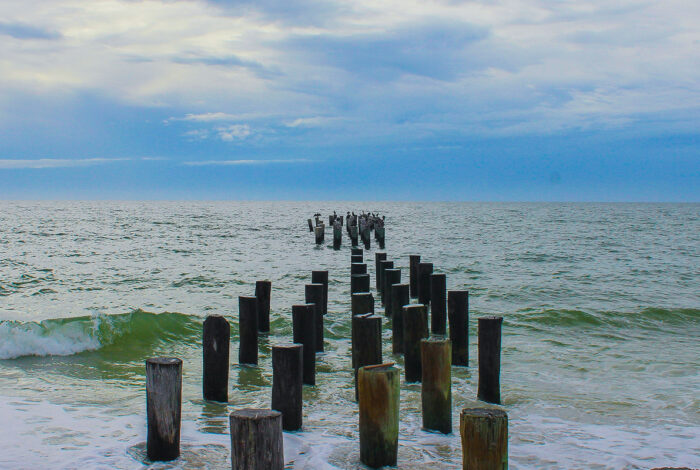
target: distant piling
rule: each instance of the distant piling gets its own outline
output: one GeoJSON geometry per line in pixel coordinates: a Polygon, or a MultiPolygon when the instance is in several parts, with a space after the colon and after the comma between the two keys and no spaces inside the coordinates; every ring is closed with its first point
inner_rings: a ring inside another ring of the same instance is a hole
{"type": "Polygon", "coordinates": [[[363,249],[361,248],[357,248],[353,247],[351,250],[351,256],[356,255],[363,256],[363,249]]]}
{"type": "Polygon", "coordinates": [[[303,346],[299,344],[285,344],[272,346],[272,358],[273,380],[271,404],[271,408],[282,413],[282,426],[285,431],[295,431],[302,428],[302,393],[303,371],[303,346]]]}
{"type": "Polygon", "coordinates": [[[303,371],[302,375],[303,383],[309,385],[315,385],[316,351],[316,310],[314,304],[292,305],[293,341],[304,346],[302,351],[303,361],[303,371]]]}
{"type": "Polygon", "coordinates": [[[357,374],[358,368],[369,365],[378,364],[382,364],[382,340],[381,336],[382,330],[382,317],[370,314],[356,315],[352,318],[353,325],[352,325],[354,340],[353,360],[355,371],[355,397],[358,398],[357,379],[357,374]]]}
{"type": "Polygon", "coordinates": [[[350,226],[349,229],[349,234],[351,241],[352,246],[358,246],[358,230],[357,226],[350,226]]]}
{"type": "Polygon", "coordinates": [[[305,284],[305,302],[313,304],[316,314],[316,352],[324,352],[324,329],[323,306],[323,284],[317,283],[305,284]]]}
{"type": "Polygon", "coordinates": [[[380,249],[384,249],[385,247],[385,231],[384,227],[377,227],[375,230],[376,238],[380,249]]]}
{"type": "Polygon", "coordinates": [[[419,255],[409,255],[410,282],[410,298],[418,298],[418,266],[420,262],[421,256],[419,255]]]}
{"type": "Polygon", "coordinates": [[[230,326],[227,320],[219,315],[210,315],[205,320],[203,326],[203,399],[224,402],[228,402],[228,384],[229,372],[230,326]]]}
{"type": "Polygon", "coordinates": [[[504,410],[495,408],[466,408],[461,411],[460,418],[460,432],[461,436],[464,470],[502,470],[508,468],[508,416],[504,410]]]}
{"type": "Polygon", "coordinates": [[[342,241],[342,228],[339,226],[333,226],[333,243],[334,249],[338,249],[341,247],[342,241]]]}
{"type": "Polygon", "coordinates": [[[257,299],[258,319],[258,328],[260,332],[270,332],[270,308],[271,286],[271,281],[263,280],[265,281],[256,281],[255,295],[257,299]]]}
{"type": "Polygon", "coordinates": [[[385,466],[395,466],[397,462],[398,444],[400,380],[399,371],[392,363],[362,367],[358,373],[359,409],[360,449],[360,458],[362,463],[370,467],[377,468],[385,466]]]}
{"type": "Polygon", "coordinates": [[[370,233],[370,229],[369,228],[365,228],[364,233],[364,245],[365,249],[369,250],[371,247],[370,233]]]}
{"type": "Polygon", "coordinates": [[[159,357],[146,360],[146,389],[147,411],[147,456],[150,461],[170,461],[178,458],[180,451],[181,398],[182,390],[182,360],[176,358],[159,357]]]}
{"type": "Polygon", "coordinates": [[[351,256],[351,264],[359,263],[363,263],[364,262],[362,254],[354,254],[352,255],[351,256]]]}
{"type": "Polygon", "coordinates": [[[380,287],[379,292],[382,305],[386,304],[385,303],[385,270],[394,268],[394,262],[389,260],[380,261],[380,269],[378,275],[381,277],[380,282],[380,287]]]}
{"type": "Polygon", "coordinates": [[[231,446],[231,462],[233,470],[282,470],[284,466],[282,420],[282,416],[280,412],[268,409],[242,409],[233,412],[229,415],[231,446]]]}
{"type": "Polygon", "coordinates": [[[351,275],[354,274],[367,274],[367,265],[364,263],[352,263],[351,266],[351,275]]]}
{"type": "Polygon", "coordinates": [[[385,315],[390,317],[392,312],[391,296],[391,292],[393,285],[401,283],[401,269],[385,269],[384,274],[384,282],[386,283],[383,287],[385,294],[385,315]]]}
{"type": "Polygon", "coordinates": [[[446,274],[430,274],[430,304],[431,332],[438,335],[447,335],[446,286],[446,274]]]}
{"type": "Polygon", "coordinates": [[[312,219],[308,218],[310,219],[307,219],[310,233],[311,232],[314,232],[314,226],[312,222],[312,219]]]}
{"type": "Polygon", "coordinates": [[[329,274],[327,270],[316,270],[312,272],[311,280],[312,284],[323,284],[323,297],[321,311],[322,315],[327,315],[328,311],[328,294],[329,278],[329,274]]]}
{"type": "Polygon", "coordinates": [[[489,403],[500,404],[500,366],[501,344],[501,335],[502,317],[492,316],[478,318],[478,352],[479,368],[478,399],[489,403]]]}
{"type": "Polygon", "coordinates": [[[423,425],[425,429],[439,431],[446,434],[452,432],[451,374],[451,347],[450,340],[444,337],[439,336],[421,340],[422,385],[421,392],[423,425]]]}
{"type": "Polygon", "coordinates": [[[257,298],[253,296],[239,296],[239,363],[243,364],[258,365],[258,327],[257,298]]]}
{"type": "Polygon", "coordinates": [[[361,292],[369,292],[369,288],[370,284],[369,274],[352,274],[351,277],[351,294],[361,292]]]}
{"type": "Polygon", "coordinates": [[[325,226],[321,224],[322,225],[317,225],[314,229],[315,236],[315,240],[317,245],[323,244],[325,236],[325,226]]]}
{"type": "Polygon", "coordinates": [[[468,312],[469,308],[468,299],[468,291],[448,291],[448,304],[449,330],[450,337],[452,344],[452,364],[458,366],[468,366],[469,353],[468,348],[468,312]]]}
{"type": "Polygon", "coordinates": [[[380,252],[375,254],[375,277],[376,277],[375,281],[376,291],[379,292],[381,288],[380,264],[380,263],[386,260],[387,256],[386,252],[380,252]]]}
{"type": "Polygon", "coordinates": [[[428,306],[430,302],[431,285],[430,284],[430,276],[433,271],[433,263],[425,263],[421,262],[418,266],[418,303],[428,306]]]}
{"type": "Polygon", "coordinates": [[[404,352],[403,321],[403,307],[409,304],[409,284],[393,284],[391,292],[392,320],[392,353],[397,354],[401,354],[404,352]]]}
{"type": "Polygon", "coordinates": [[[421,340],[428,337],[428,325],[427,310],[425,305],[419,304],[404,305],[403,312],[404,364],[405,378],[406,382],[418,382],[422,379],[421,356],[421,340]]]}

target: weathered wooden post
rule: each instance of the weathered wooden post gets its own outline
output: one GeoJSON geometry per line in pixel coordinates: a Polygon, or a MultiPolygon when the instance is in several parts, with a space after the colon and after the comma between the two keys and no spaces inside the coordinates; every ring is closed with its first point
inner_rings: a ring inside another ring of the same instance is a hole
{"type": "Polygon", "coordinates": [[[323,294],[322,311],[322,315],[326,315],[328,312],[328,295],[329,275],[327,270],[317,270],[312,272],[311,280],[312,284],[323,284],[323,294]]]}
{"type": "Polygon", "coordinates": [[[500,364],[501,342],[501,333],[502,317],[492,316],[478,318],[478,350],[479,368],[478,399],[491,403],[500,404],[500,364]]]}
{"type": "Polygon", "coordinates": [[[231,462],[233,470],[282,470],[284,466],[282,420],[282,414],[278,411],[267,409],[252,409],[248,408],[235,411],[230,414],[231,462]]]}
{"type": "Polygon", "coordinates": [[[358,292],[352,294],[351,299],[351,309],[352,315],[371,313],[375,313],[374,304],[374,299],[373,295],[369,292],[358,292]]]}
{"type": "Polygon", "coordinates": [[[314,229],[316,244],[318,245],[323,243],[324,241],[325,231],[325,227],[322,223],[321,225],[317,225],[314,229]]]}
{"type": "Polygon", "coordinates": [[[354,315],[352,321],[352,327],[354,339],[353,361],[355,370],[355,397],[358,398],[357,379],[357,372],[358,368],[369,365],[382,363],[382,349],[381,334],[382,330],[381,326],[382,318],[379,316],[370,314],[354,315]]]}
{"type": "Polygon", "coordinates": [[[361,292],[369,292],[369,287],[370,283],[369,274],[352,274],[351,277],[351,294],[361,292]]]}
{"type": "Polygon", "coordinates": [[[430,276],[433,271],[433,263],[424,263],[420,262],[418,268],[418,299],[419,303],[426,305],[426,309],[430,302],[430,276]]]}
{"type": "Polygon", "coordinates": [[[364,231],[364,245],[365,249],[369,250],[371,247],[370,233],[370,229],[366,227],[364,231]]]}
{"type": "Polygon", "coordinates": [[[468,291],[448,291],[448,313],[450,326],[449,331],[452,344],[452,364],[459,366],[468,366],[468,291]]]}
{"type": "Polygon", "coordinates": [[[393,367],[393,363],[366,366],[359,369],[358,378],[359,404],[360,452],[361,463],[374,468],[386,466],[395,466],[397,462],[399,418],[399,397],[400,381],[399,370],[393,367]]]}
{"type": "Polygon", "coordinates": [[[316,352],[316,322],[317,318],[315,304],[304,304],[302,305],[292,305],[293,334],[293,342],[303,345],[303,369],[302,378],[304,384],[315,385],[316,352]]]}
{"type": "Polygon", "coordinates": [[[333,215],[329,215],[329,226],[333,226],[334,221],[334,217],[333,215]]]}
{"type": "Polygon", "coordinates": [[[421,256],[419,255],[409,255],[410,279],[410,298],[418,298],[418,266],[420,262],[421,256]]]}
{"type": "Polygon", "coordinates": [[[508,468],[508,419],[507,414],[504,410],[496,408],[466,408],[461,411],[460,418],[460,432],[461,436],[464,470],[503,470],[508,468]]]}
{"type": "Polygon", "coordinates": [[[308,218],[310,219],[307,219],[310,232],[314,232],[314,227],[312,221],[312,219],[308,218]]]}
{"type": "Polygon", "coordinates": [[[363,263],[363,255],[359,254],[359,255],[354,254],[352,255],[351,256],[351,264],[359,263],[363,263]]]}
{"type": "Polygon", "coordinates": [[[349,229],[349,234],[351,241],[352,246],[358,246],[358,230],[357,226],[350,226],[349,229]]]}
{"type": "Polygon", "coordinates": [[[380,264],[381,262],[386,260],[387,255],[384,251],[380,253],[375,253],[375,274],[376,278],[375,281],[376,291],[379,292],[381,287],[380,264]]]}
{"type": "Polygon", "coordinates": [[[271,281],[256,281],[255,295],[257,299],[258,319],[258,327],[260,332],[270,332],[270,307],[271,285],[271,281]]]}
{"type": "Polygon", "coordinates": [[[403,307],[409,304],[409,284],[393,284],[391,291],[392,321],[392,352],[395,354],[402,354],[404,350],[403,323],[403,307]]]}
{"type": "Polygon", "coordinates": [[[285,431],[296,431],[302,427],[302,414],[303,348],[302,344],[286,344],[272,346],[273,387],[272,387],[271,408],[282,413],[282,426],[285,431]]]}
{"type": "Polygon", "coordinates": [[[380,249],[384,249],[385,245],[385,231],[384,227],[378,227],[375,229],[375,233],[378,244],[380,248],[380,249]]]}
{"type": "Polygon", "coordinates": [[[363,249],[361,248],[357,248],[353,247],[351,250],[351,256],[356,255],[363,256],[363,249]]]}
{"type": "Polygon", "coordinates": [[[239,296],[239,363],[245,364],[258,365],[258,327],[257,298],[253,296],[239,296]]]}
{"type": "Polygon", "coordinates": [[[447,334],[446,295],[446,274],[431,274],[429,278],[430,280],[430,300],[431,304],[430,308],[431,326],[431,330],[432,334],[445,335],[447,334]]]}
{"type": "Polygon", "coordinates": [[[230,344],[230,326],[227,320],[219,315],[210,315],[205,320],[203,326],[203,396],[205,400],[210,400],[224,402],[228,401],[229,354],[230,344]]]}
{"type": "Polygon", "coordinates": [[[392,309],[391,302],[391,290],[393,285],[401,283],[401,269],[385,269],[384,274],[383,287],[385,299],[385,316],[391,316],[392,309]]]}
{"type": "Polygon", "coordinates": [[[351,266],[351,275],[354,274],[366,274],[367,272],[367,265],[363,263],[352,263],[351,266]]]}
{"type": "Polygon", "coordinates": [[[379,292],[382,305],[386,304],[384,296],[385,292],[385,274],[384,274],[387,269],[394,269],[394,262],[389,260],[384,260],[380,262],[380,268],[378,274],[380,277],[380,283],[379,292]]]}
{"type": "Polygon", "coordinates": [[[316,314],[316,352],[324,352],[324,329],[323,306],[323,284],[315,283],[305,285],[305,302],[313,304],[316,314]]]}
{"type": "Polygon", "coordinates": [[[334,249],[339,249],[342,243],[342,228],[339,226],[333,226],[333,243],[334,249]]]}
{"type": "Polygon", "coordinates": [[[430,430],[436,430],[447,434],[452,432],[451,379],[451,347],[450,340],[443,337],[432,337],[421,341],[422,381],[422,386],[421,390],[423,427],[430,430]]]}
{"type": "Polygon", "coordinates": [[[404,348],[404,362],[405,378],[406,382],[418,382],[422,379],[421,356],[420,343],[422,339],[428,337],[428,323],[427,310],[425,306],[421,304],[411,304],[403,307],[403,326],[404,348]]]}
{"type": "Polygon", "coordinates": [[[176,459],[180,452],[181,395],[182,385],[182,362],[179,358],[158,357],[146,360],[146,390],[147,412],[147,456],[150,461],[168,461],[176,459]]]}

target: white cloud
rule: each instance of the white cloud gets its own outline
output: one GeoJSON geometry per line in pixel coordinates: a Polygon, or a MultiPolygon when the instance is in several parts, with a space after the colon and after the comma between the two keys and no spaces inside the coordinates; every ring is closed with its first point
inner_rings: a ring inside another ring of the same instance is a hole
{"type": "Polygon", "coordinates": [[[286,127],[294,128],[299,127],[321,127],[329,124],[334,121],[338,121],[338,118],[332,118],[328,117],[316,116],[317,117],[298,118],[293,120],[285,123],[286,127]]]}
{"type": "Polygon", "coordinates": [[[249,136],[251,133],[250,127],[246,124],[236,124],[232,125],[216,127],[215,130],[219,139],[226,142],[230,142],[236,140],[242,140],[249,136]]]}
{"type": "Polygon", "coordinates": [[[46,158],[42,159],[0,159],[0,169],[40,169],[53,168],[82,167],[106,164],[131,160],[128,158],[97,158],[75,159],[63,159],[46,158]]]}
{"type": "Polygon", "coordinates": [[[231,166],[254,165],[286,164],[307,163],[313,162],[312,160],[306,159],[263,159],[259,160],[245,159],[240,159],[238,160],[216,160],[194,161],[189,161],[183,162],[183,165],[192,166],[231,166]]]}

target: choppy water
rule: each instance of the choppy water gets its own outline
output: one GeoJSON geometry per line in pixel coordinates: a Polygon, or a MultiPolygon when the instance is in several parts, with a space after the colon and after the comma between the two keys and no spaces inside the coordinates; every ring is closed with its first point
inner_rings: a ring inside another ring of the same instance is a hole
{"type": "MultiPolygon", "coordinates": [[[[700,467],[700,204],[656,204],[243,203],[1,202],[0,213],[0,468],[141,468],[145,463],[145,406],[144,359],[160,354],[183,357],[183,456],[177,461],[152,468],[226,468],[228,462],[227,412],[238,407],[269,406],[271,387],[270,345],[291,338],[290,305],[301,302],[312,269],[330,270],[329,313],[326,322],[326,353],[319,357],[317,387],[305,388],[305,431],[285,434],[286,459],[295,468],[360,468],[357,419],[349,354],[349,249],[316,248],[305,219],[316,211],[375,210],[387,215],[387,252],[407,277],[408,253],[418,253],[447,275],[448,289],[469,289],[471,318],[470,368],[453,368],[454,424],[461,408],[472,403],[476,394],[476,316],[489,313],[503,314],[502,396],[510,418],[510,468],[648,468],[665,465],[700,467]],[[227,407],[201,400],[201,327],[204,316],[214,313],[226,315],[232,323],[231,400],[227,407]],[[237,366],[237,296],[253,294],[256,279],[272,280],[272,335],[262,338],[259,368],[237,366]]],[[[421,430],[419,385],[404,384],[401,391],[400,468],[460,468],[461,454],[458,431],[449,437],[421,430]]],[[[374,279],[374,248],[364,256],[374,279]]],[[[389,329],[385,330],[385,358],[390,358],[389,329]]]]}

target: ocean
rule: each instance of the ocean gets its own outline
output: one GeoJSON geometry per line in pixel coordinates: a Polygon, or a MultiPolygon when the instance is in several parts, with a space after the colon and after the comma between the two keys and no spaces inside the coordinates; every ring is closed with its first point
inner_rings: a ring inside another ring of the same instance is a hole
{"type": "MultiPolygon", "coordinates": [[[[470,365],[452,368],[453,434],[445,435],[421,430],[420,384],[401,384],[399,468],[461,468],[459,410],[475,404],[477,383],[476,319],[483,315],[503,315],[501,394],[509,419],[509,462],[512,469],[647,469],[660,466],[700,467],[700,204],[290,202],[5,202],[0,202],[0,464],[0,468],[229,468],[228,413],[237,408],[271,406],[271,345],[291,340],[291,306],[304,301],[304,284],[311,282],[311,270],[329,270],[329,312],[325,320],[326,351],[317,358],[317,386],[304,388],[304,427],[302,432],[285,433],[285,455],[289,468],[363,468],[359,461],[358,415],[350,359],[350,248],[347,236],[341,249],[316,245],[305,221],[315,213],[374,211],[386,216],[386,252],[408,281],[408,254],[419,254],[447,277],[447,289],[467,289],[470,295],[470,365]],[[183,359],[182,456],[174,462],[150,464],[145,457],[145,358],[164,355],[183,359]],[[202,400],[201,323],[210,314],[226,315],[232,326],[229,404],[216,404],[202,400]],[[238,366],[238,296],[254,294],[255,280],[271,279],[271,334],[261,337],[259,367],[238,366]]],[[[402,359],[391,355],[390,329],[384,321],[384,358],[402,364],[402,359]]],[[[374,242],[364,256],[374,286],[374,252],[378,249],[374,242]]]]}

